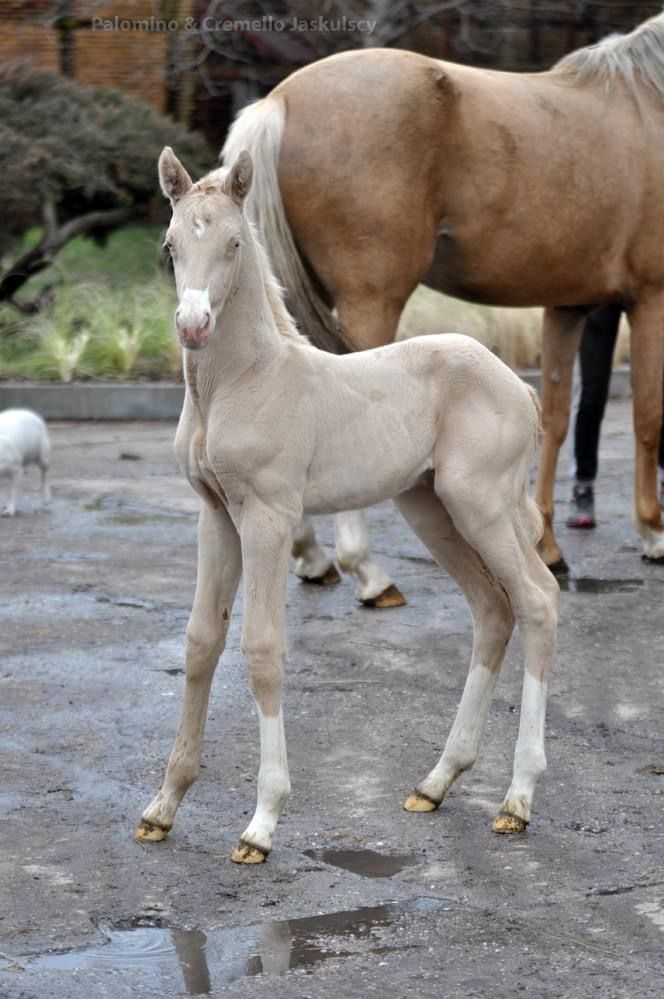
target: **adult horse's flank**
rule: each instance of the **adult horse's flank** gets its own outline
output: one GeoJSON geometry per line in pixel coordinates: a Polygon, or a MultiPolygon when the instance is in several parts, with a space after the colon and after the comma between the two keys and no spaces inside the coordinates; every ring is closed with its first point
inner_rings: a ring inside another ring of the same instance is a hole
{"type": "Polygon", "coordinates": [[[549,72],[534,74],[491,72],[388,49],[353,51],[330,57],[292,74],[263,100],[243,111],[229,133],[224,153],[229,163],[246,147],[255,161],[258,182],[252,196],[266,246],[295,317],[318,346],[356,350],[390,342],[406,299],[421,279],[452,295],[498,305],[546,305],[542,367],[543,445],[536,496],[546,521],[541,553],[549,566],[562,560],[552,529],[554,468],[568,422],[572,365],[585,316],[593,305],[620,301],[628,311],[632,333],[632,375],[636,448],[635,515],[647,557],[664,557],[664,531],[657,494],[656,457],[661,416],[664,355],[664,13],[633,31],[571,54],[549,72]],[[336,305],[338,325],[329,310],[336,305]]]}
{"type": "Polygon", "coordinates": [[[166,240],[173,257],[179,303],[174,319],[185,357],[186,395],[175,444],[179,464],[203,500],[199,523],[198,580],[187,634],[185,695],[179,727],[161,790],[143,814],[137,838],[157,841],[167,834],[183,796],[197,776],[211,680],[224,643],[241,569],[244,583],[243,650],[260,721],[261,753],[256,811],[232,857],[240,863],[261,862],[270,851],[277,820],[290,790],[281,704],[284,654],[284,610],[289,556],[294,532],[304,512],[319,513],[362,507],[391,497],[438,562],[457,580],[468,600],[474,617],[474,642],[470,670],[457,715],[441,759],[405,804],[410,811],[435,809],[456,777],[474,763],[491,696],[515,619],[520,628],[525,660],[522,708],[512,781],[493,828],[500,832],[522,831],[528,821],[536,782],[545,767],[544,732],[546,684],[555,644],[557,584],[535,550],[542,519],[527,494],[527,472],[538,434],[538,406],[533,392],[488,350],[467,337],[453,335],[425,337],[344,358],[315,349],[295,330],[258,239],[242,208],[253,177],[250,155],[244,151],[229,172],[220,170],[194,184],[169,148],[160,157],[160,182],[174,209],[166,240]]]}

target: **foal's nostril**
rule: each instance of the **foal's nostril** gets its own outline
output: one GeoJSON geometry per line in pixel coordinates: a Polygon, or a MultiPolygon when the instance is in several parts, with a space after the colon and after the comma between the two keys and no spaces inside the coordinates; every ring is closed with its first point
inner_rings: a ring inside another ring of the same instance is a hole
{"type": "Polygon", "coordinates": [[[183,317],[180,307],[175,311],[175,320],[176,328],[181,332],[190,332],[203,333],[207,331],[211,322],[211,313],[208,309],[203,312],[200,318],[185,314],[183,317]]]}

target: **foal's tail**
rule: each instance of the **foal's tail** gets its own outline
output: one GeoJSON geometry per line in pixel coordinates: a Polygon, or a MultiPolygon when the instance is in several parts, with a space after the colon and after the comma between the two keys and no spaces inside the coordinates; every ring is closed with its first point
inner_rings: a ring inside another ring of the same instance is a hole
{"type": "Polygon", "coordinates": [[[279,97],[271,95],[243,109],[231,127],[222,151],[224,165],[231,165],[242,150],[250,152],[254,166],[254,177],[248,200],[250,219],[257,224],[272,266],[280,282],[285,289],[288,307],[293,312],[302,332],[318,347],[336,353],[344,352],[343,333],[317,289],[297,247],[286,216],[278,181],[278,163],[285,122],[285,106],[279,97]]]}
{"type": "Polygon", "coordinates": [[[528,484],[529,468],[539,442],[542,430],[541,418],[542,414],[540,399],[536,391],[530,386],[526,385],[530,398],[531,437],[530,444],[524,454],[520,486],[519,509],[524,529],[527,535],[533,544],[537,544],[541,539],[544,529],[544,523],[542,514],[534,501],[528,493],[528,484]]]}

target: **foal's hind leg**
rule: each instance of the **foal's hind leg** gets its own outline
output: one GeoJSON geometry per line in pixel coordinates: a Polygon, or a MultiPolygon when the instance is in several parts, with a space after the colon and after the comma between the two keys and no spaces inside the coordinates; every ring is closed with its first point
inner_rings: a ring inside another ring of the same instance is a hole
{"type": "Polygon", "coordinates": [[[430,811],[436,808],[455,779],[475,762],[491,699],[513,627],[512,612],[505,592],[470,545],[459,534],[445,508],[430,486],[420,486],[399,497],[395,502],[411,527],[431,551],[435,559],[456,581],[466,596],[472,612],[474,629],[473,648],[469,673],[454,723],[439,762],[407,800],[404,807],[409,811],[430,811]]]}
{"type": "Polygon", "coordinates": [[[240,539],[224,508],[212,510],[204,504],[199,519],[197,585],[186,637],[186,684],[178,728],[161,789],[143,814],[135,835],[140,842],[162,840],[170,830],[177,810],[185,793],[198,776],[202,743],[211,684],[216,666],[224,646],[232,607],[241,571],[240,539]]]}
{"type": "Polygon", "coordinates": [[[532,800],[537,781],[546,768],[544,733],[547,681],[554,654],[559,587],[555,579],[539,557],[533,544],[527,536],[518,505],[492,502],[500,492],[500,483],[492,483],[493,496],[479,488],[476,479],[471,489],[459,490],[457,482],[452,490],[441,490],[455,525],[477,552],[507,593],[520,631],[525,663],[519,731],[515,752],[512,781],[493,826],[495,832],[521,832],[529,822],[532,800]]]}

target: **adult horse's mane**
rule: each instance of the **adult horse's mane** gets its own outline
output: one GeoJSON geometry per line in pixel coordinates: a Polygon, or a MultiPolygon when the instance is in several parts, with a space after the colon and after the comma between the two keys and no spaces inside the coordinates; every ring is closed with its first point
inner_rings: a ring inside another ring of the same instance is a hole
{"type": "Polygon", "coordinates": [[[606,82],[609,86],[618,78],[622,78],[635,100],[639,98],[636,74],[664,101],[664,12],[647,20],[627,35],[612,35],[595,44],[570,53],[556,64],[555,69],[563,73],[572,74],[580,84],[606,82]]]}

